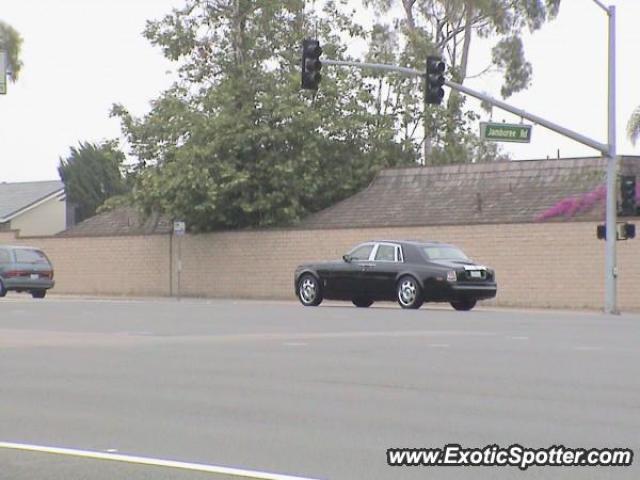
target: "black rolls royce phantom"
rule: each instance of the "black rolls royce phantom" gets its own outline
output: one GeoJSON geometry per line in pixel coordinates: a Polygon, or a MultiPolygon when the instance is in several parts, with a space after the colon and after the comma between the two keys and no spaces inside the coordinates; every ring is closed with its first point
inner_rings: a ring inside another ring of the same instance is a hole
{"type": "Polygon", "coordinates": [[[471,310],[479,300],[495,297],[497,290],[495,272],[490,268],[474,263],[457,246],[436,242],[400,241],[369,241],[356,246],[339,261],[315,263],[301,265],[294,271],[294,291],[304,306],[317,306],[325,299],[350,300],[358,307],[368,307],[375,301],[397,301],[402,308],[417,309],[425,302],[449,302],[455,310],[471,310]]]}

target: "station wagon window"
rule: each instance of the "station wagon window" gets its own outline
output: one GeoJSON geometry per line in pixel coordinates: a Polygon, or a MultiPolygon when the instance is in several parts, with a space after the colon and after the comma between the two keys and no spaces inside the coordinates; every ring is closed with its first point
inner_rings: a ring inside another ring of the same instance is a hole
{"type": "Polygon", "coordinates": [[[396,249],[397,249],[395,245],[385,244],[379,244],[375,257],[375,261],[385,261],[392,262],[396,261],[396,249]]]}
{"type": "Polygon", "coordinates": [[[37,250],[21,249],[15,249],[16,261],[18,263],[24,263],[45,264],[49,264],[47,257],[45,256],[43,252],[37,250]]]}
{"type": "Polygon", "coordinates": [[[364,261],[368,260],[374,245],[372,244],[366,244],[355,248],[349,255],[351,256],[354,261],[364,261]]]}
{"type": "Polygon", "coordinates": [[[11,257],[9,251],[5,250],[0,250],[0,264],[10,264],[11,262],[11,257]]]}

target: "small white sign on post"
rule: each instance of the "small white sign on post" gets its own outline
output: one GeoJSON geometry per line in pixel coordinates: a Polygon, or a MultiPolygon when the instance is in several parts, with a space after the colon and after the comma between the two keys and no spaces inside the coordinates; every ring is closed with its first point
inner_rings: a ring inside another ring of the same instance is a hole
{"type": "Polygon", "coordinates": [[[186,225],[184,221],[174,221],[173,226],[173,230],[175,235],[180,236],[184,235],[186,232],[186,225]]]}
{"type": "Polygon", "coordinates": [[[7,75],[8,65],[7,54],[5,50],[0,50],[0,94],[5,95],[7,92],[7,75]]]}

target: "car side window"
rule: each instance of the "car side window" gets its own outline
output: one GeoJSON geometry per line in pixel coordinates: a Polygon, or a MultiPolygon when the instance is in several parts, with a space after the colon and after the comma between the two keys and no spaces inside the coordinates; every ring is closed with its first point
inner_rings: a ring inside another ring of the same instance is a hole
{"type": "Polygon", "coordinates": [[[352,260],[357,261],[364,261],[368,260],[374,245],[372,244],[368,244],[357,247],[350,254],[352,260]]]}
{"type": "Polygon", "coordinates": [[[8,250],[0,250],[0,265],[12,263],[11,256],[8,250]]]}
{"type": "Polygon", "coordinates": [[[394,245],[380,244],[378,247],[375,257],[375,261],[383,261],[392,262],[396,261],[395,254],[396,256],[396,248],[394,245]]]}

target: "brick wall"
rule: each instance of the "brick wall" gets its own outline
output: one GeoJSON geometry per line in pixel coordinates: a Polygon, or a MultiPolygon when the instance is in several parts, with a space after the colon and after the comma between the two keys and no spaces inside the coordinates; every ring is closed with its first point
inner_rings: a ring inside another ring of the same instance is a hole
{"type": "Polygon", "coordinates": [[[18,245],[27,245],[39,247],[47,254],[54,266],[56,286],[53,290],[57,293],[66,293],[100,295],[169,295],[170,281],[170,242],[168,236],[73,237],[66,238],[46,237],[15,238],[13,232],[0,232],[0,243],[18,245]]]}
{"type": "MultiPolygon", "coordinates": [[[[180,292],[186,296],[257,298],[293,298],[292,275],[295,266],[306,261],[338,258],[357,242],[378,238],[429,239],[456,243],[473,258],[496,269],[500,292],[494,303],[507,306],[588,308],[597,309],[602,307],[604,296],[604,243],[595,238],[595,223],[564,223],[321,230],[282,230],[227,232],[188,236],[172,240],[166,235],[142,236],[14,239],[13,234],[0,232],[0,243],[25,243],[43,247],[56,266],[57,293],[144,295],[175,295],[178,285],[177,256],[180,249],[183,268],[180,277],[180,292]]],[[[640,310],[640,239],[618,242],[619,302],[622,310],[640,310]]]]}

